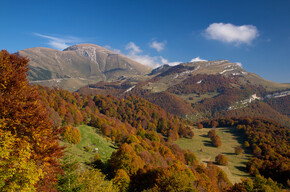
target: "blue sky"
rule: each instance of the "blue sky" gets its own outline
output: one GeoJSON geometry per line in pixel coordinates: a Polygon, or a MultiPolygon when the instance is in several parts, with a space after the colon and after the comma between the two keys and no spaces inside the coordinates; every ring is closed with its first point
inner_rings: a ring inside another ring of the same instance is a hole
{"type": "Polygon", "coordinates": [[[1,25],[0,30],[0,49],[5,49],[11,52],[34,47],[47,47],[59,49],[79,43],[93,43],[121,53],[150,66],[156,66],[165,63],[175,64],[179,62],[188,62],[197,57],[206,60],[217,60],[226,59],[232,62],[240,62],[245,69],[255,73],[269,80],[279,82],[290,82],[290,0],[271,1],[267,0],[197,0],[101,0],[15,0],[13,1],[2,1],[0,8],[1,25]]]}

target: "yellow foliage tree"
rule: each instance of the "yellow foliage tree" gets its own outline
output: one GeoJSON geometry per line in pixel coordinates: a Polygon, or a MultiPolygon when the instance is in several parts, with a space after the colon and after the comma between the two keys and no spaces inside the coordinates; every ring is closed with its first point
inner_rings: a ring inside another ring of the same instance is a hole
{"type": "Polygon", "coordinates": [[[63,140],[64,140],[69,143],[72,144],[78,144],[80,142],[81,138],[81,132],[76,128],[72,126],[68,125],[61,128],[63,129],[62,136],[63,140]]]}
{"type": "Polygon", "coordinates": [[[4,151],[4,146],[2,143],[0,153],[6,157],[0,159],[1,169],[6,171],[6,173],[2,171],[2,177],[7,179],[1,181],[8,185],[13,184],[13,188],[31,188],[35,187],[40,191],[52,191],[56,183],[56,176],[61,170],[58,160],[62,155],[62,149],[58,144],[59,136],[58,128],[54,127],[50,120],[48,111],[44,105],[40,102],[38,92],[34,87],[30,86],[26,78],[26,74],[28,70],[28,60],[16,54],[10,54],[6,50],[0,51],[0,105],[1,133],[6,145],[10,151],[4,151]],[[17,172],[24,174],[21,178],[21,182],[9,180],[17,176],[17,172]],[[7,135],[12,137],[7,141],[7,135]],[[3,166],[7,163],[12,166],[3,166]],[[18,167],[15,169],[14,165],[18,167]],[[43,177],[40,177],[42,173],[43,177]],[[7,174],[14,173],[11,175],[7,174]],[[30,179],[25,179],[27,177],[30,179]]]}
{"type": "Polygon", "coordinates": [[[76,182],[76,185],[81,186],[82,186],[82,190],[80,191],[87,192],[105,192],[103,191],[110,192],[117,192],[117,188],[114,186],[112,182],[105,179],[105,175],[101,173],[98,169],[94,169],[92,170],[88,170],[80,174],[76,182]]]}
{"type": "Polygon", "coordinates": [[[35,191],[34,185],[43,177],[43,173],[41,169],[37,169],[36,162],[30,158],[31,154],[31,145],[27,142],[23,142],[18,138],[12,135],[11,132],[2,130],[2,129],[5,124],[2,119],[0,122],[0,191],[35,191]]]}

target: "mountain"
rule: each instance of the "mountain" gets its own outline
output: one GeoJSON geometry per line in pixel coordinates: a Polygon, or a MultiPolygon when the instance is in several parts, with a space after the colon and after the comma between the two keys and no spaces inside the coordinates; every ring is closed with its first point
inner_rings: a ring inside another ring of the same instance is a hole
{"type": "Polygon", "coordinates": [[[141,77],[146,73],[150,72],[150,68],[134,61],[120,54],[115,53],[97,45],[89,44],[80,44],[69,47],[62,51],[59,51],[54,49],[38,47],[36,48],[31,48],[20,51],[17,53],[30,59],[28,77],[31,83],[36,84],[41,84],[45,86],[58,87],[73,91],[85,85],[95,83],[99,81],[113,81],[122,78],[133,77],[137,76],[141,77]]]}
{"type": "Polygon", "coordinates": [[[166,111],[179,116],[183,116],[194,120],[198,120],[210,118],[215,118],[237,116],[259,116],[276,120],[284,125],[290,125],[290,117],[287,111],[289,107],[290,84],[285,84],[273,82],[264,79],[253,73],[248,72],[242,68],[239,64],[231,63],[226,60],[219,60],[217,61],[207,61],[183,63],[175,66],[171,66],[165,65],[157,68],[147,75],[148,80],[138,83],[127,80],[123,81],[109,82],[103,82],[83,87],[77,91],[82,94],[109,94],[117,96],[135,95],[146,99],[164,108],[166,111]]]}
{"type": "Polygon", "coordinates": [[[164,65],[152,70],[146,66],[140,64],[122,55],[110,51],[100,46],[89,44],[82,44],[69,47],[62,51],[46,48],[33,48],[20,51],[17,53],[30,59],[29,66],[29,79],[32,84],[41,84],[45,86],[58,87],[72,91],[78,90],[80,94],[93,94],[114,95],[118,97],[132,95],[142,97],[153,103],[157,104],[168,112],[176,115],[186,117],[193,120],[200,120],[209,118],[213,118],[250,115],[251,116],[259,116],[276,120],[284,125],[290,124],[290,118],[287,112],[290,107],[288,102],[290,93],[290,84],[277,83],[266,80],[255,74],[245,70],[237,63],[232,63],[227,60],[205,61],[183,63],[175,66],[164,65]]]}

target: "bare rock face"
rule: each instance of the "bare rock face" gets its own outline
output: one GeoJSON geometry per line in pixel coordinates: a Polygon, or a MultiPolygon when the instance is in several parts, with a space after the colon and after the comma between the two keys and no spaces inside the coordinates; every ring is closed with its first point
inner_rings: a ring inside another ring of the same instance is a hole
{"type": "Polygon", "coordinates": [[[113,81],[118,79],[121,77],[130,77],[138,75],[143,75],[150,72],[150,68],[134,61],[122,55],[115,53],[97,45],[89,44],[80,44],[69,47],[62,51],[46,48],[39,47],[35,48],[25,49],[17,53],[30,59],[29,65],[30,69],[28,73],[28,78],[31,83],[41,84],[45,86],[58,87],[73,91],[85,85],[98,82],[99,81],[113,81]]]}

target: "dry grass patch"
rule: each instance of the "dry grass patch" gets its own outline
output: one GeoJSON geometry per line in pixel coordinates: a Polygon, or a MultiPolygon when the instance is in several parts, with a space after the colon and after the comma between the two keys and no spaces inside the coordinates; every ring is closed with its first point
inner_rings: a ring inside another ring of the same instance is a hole
{"type": "Polygon", "coordinates": [[[193,139],[182,138],[175,142],[182,148],[185,149],[189,149],[195,153],[195,154],[201,162],[206,163],[210,161],[215,162],[215,157],[219,154],[224,154],[228,160],[228,166],[220,166],[228,176],[232,183],[240,182],[241,177],[247,177],[251,176],[246,172],[246,164],[252,156],[245,150],[245,152],[239,155],[235,155],[235,147],[241,146],[244,142],[244,138],[238,135],[235,129],[225,128],[216,128],[216,133],[220,138],[222,143],[221,147],[213,147],[210,139],[207,135],[209,128],[197,129],[196,127],[193,131],[194,131],[194,135],[193,139]]]}

